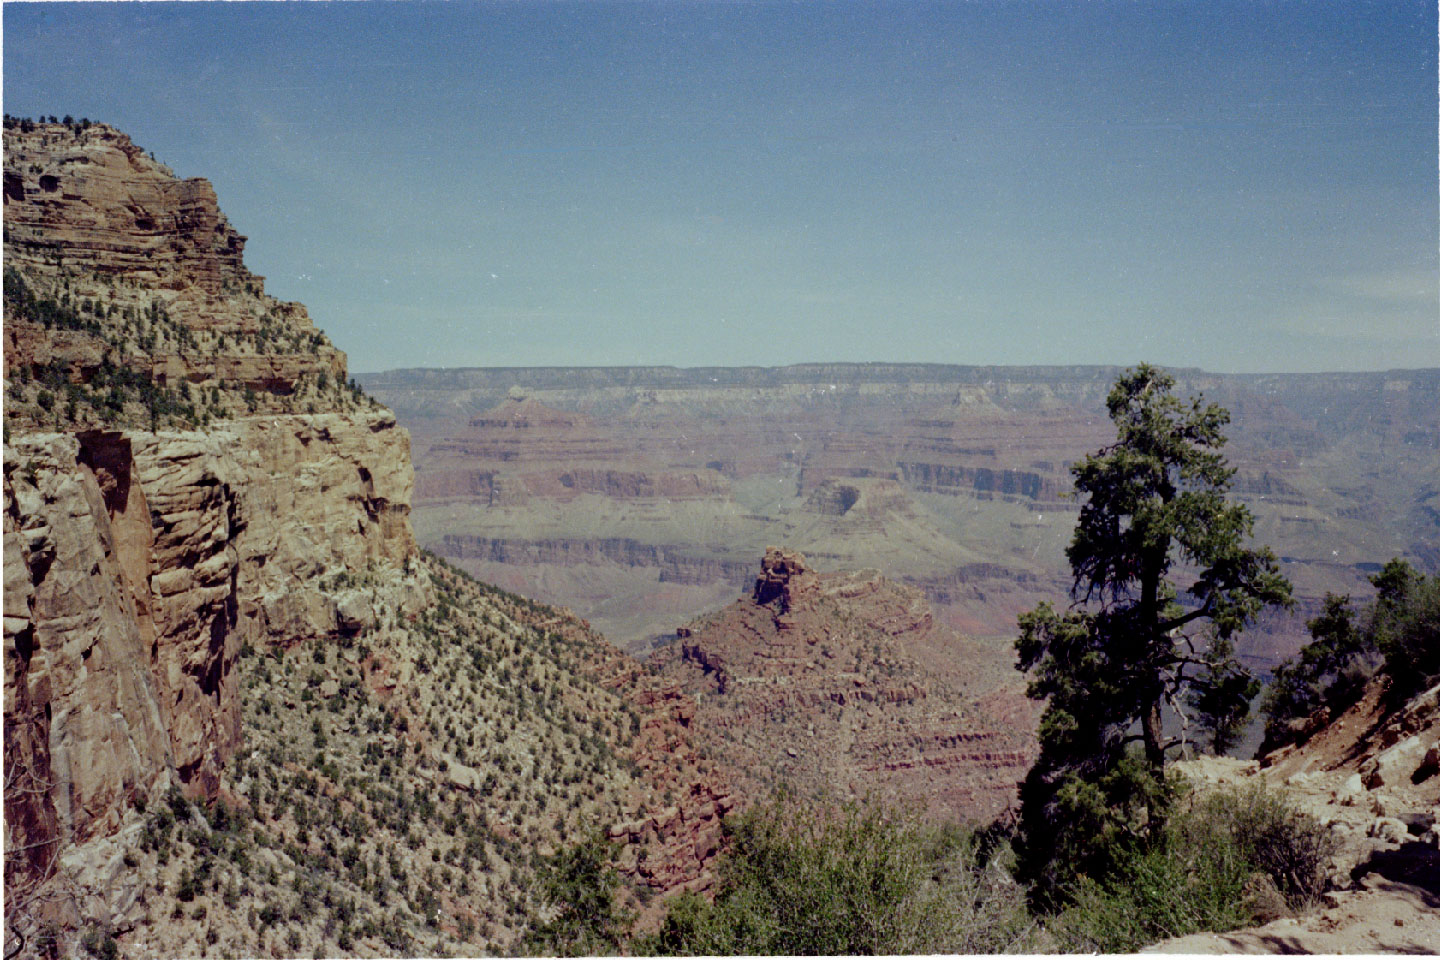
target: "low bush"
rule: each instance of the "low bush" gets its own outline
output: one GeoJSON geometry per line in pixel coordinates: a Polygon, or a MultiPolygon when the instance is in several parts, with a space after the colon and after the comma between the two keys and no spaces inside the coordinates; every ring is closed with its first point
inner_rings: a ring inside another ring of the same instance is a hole
{"type": "Polygon", "coordinates": [[[721,885],[713,903],[688,894],[674,900],[659,932],[634,943],[635,953],[666,955],[789,955],[983,953],[1029,948],[1035,928],[1025,910],[1025,895],[1001,863],[1006,851],[982,858],[975,834],[959,827],[933,827],[878,804],[850,804],[822,813],[783,799],[746,813],[732,824],[732,847],[721,867],[721,885]]]}
{"type": "Polygon", "coordinates": [[[614,845],[598,835],[586,841],[542,859],[539,869],[539,893],[547,919],[533,918],[522,937],[522,947],[528,953],[552,956],[589,956],[615,953],[632,918],[616,905],[620,878],[611,861],[614,845]]]}
{"type": "Polygon", "coordinates": [[[1113,871],[1102,880],[1083,877],[1071,888],[1070,904],[1048,926],[1061,948],[1069,952],[1129,953],[1158,940],[1200,932],[1229,930],[1272,918],[1277,892],[1287,910],[1306,908],[1323,891],[1326,863],[1337,847],[1332,833],[1311,817],[1293,809],[1275,795],[1258,788],[1245,791],[1222,791],[1193,796],[1177,807],[1158,837],[1147,846],[1136,844],[1117,859],[1113,871]]]}

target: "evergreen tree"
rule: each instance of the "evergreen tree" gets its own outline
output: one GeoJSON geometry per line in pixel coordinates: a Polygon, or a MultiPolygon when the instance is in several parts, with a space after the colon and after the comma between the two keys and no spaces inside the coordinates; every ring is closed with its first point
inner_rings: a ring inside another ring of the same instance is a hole
{"type": "Polygon", "coordinates": [[[552,918],[543,921],[533,919],[523,938],[523,947],[529,952],[553,956],[591,956],[616,953],[622,937],[633,918],[618,906],[619,875],[611,861],[614,845],[597,835],[544,859],[539,872],[539,898],[552,918]]]}
{"type": "Polygon", "coordinates": [[[1268,605],[1290,606],[1290,589],[1271,550],[1246,546],[1254,521],[1247,508],[1224,499],[1234,472],[1220,453],[1229,413],[1218,406],[1172,396],[1173,377],[1146,364],[1120,376],[1106,401],[1117,430],[1116,442],[1071,467],[1078,494],[1085,499],[1067,556],[1074,575],[1071,610],[1061,613],[1046,602],[1020,617],[1019,668],[1031,674],[1030,697],[1049,700],[1040,727],[1041,754],[1022,789],[1021,866],[1043,900],[1055,902],[1076,874],[1104,875],[1121,849],[1151,837],[1172,795],[1162,768],[1179,739],[1164,736],[1164,710],[1198,704],[1225,741],[1244,723],[1255,682],[1232,657],[1232,638],[1268,605]],[[1138,754],[1127,749],[1135,741],[1144,746],[1138,754]]]}

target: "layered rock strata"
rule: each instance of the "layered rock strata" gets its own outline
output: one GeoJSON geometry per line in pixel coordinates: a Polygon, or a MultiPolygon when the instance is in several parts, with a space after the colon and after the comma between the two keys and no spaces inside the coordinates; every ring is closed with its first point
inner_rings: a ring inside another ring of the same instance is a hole
{"type": "Polygon", "coordinates": [[[917,803],[931,817],[985,821],[1006,809],[1035,754],[1034,710],[1013,683],[994,685],[983,672],[968,669],[976,657],[970,641],[938,626],[926,600],[917,592],[872,573],[817,573],[800,553],[773,547],[766,550],[751,596],[682,628],[671,644],[651,655],[660,672],[696,700],[693,728],[705,751],[726,757],[742,795],[752,796],[783,784],[806,795],[877,796],[917,803]]]}
{"type": "Polygon", "coordinates": [[[219,210],[213,186],[201,178],[179,179],[112,126],[7,123],[5,131],[5,369],[10,382],[6,419],[17,426],[164,424],[263,411],[322,412],[341,406],[346,360],[313,325],[304,306],[267,296],[262,279],[243,265],[244,240],[219,210]]]}
{"type": "MultiPolygon", "coordinates": [[[[202,941],[185,927],[156,922],[144,898],[167,896],[211,862],[208,840],[188,852],[194,864],[168,867],[166,807],[192,839],[206,832],[185,803],[241,809],[282,848],[267,860],[323,877],[336,834],[309,840],[304,824],[263,803],[282,785],[328,794],[358,814],[379,757],[410,763],[400,782],[429,783],[456,811],[447,824],[489,823],[484,856],[517,850],[521,838],[549,849],[605,809],[607,822],[640,822],[624,864],[637,881],[657,891],[702,884],[720,843],[719,817],[733,805],[724,776],[696,755],[686,727],[694,705],[573,618],[462,580],[419,557],[409,518],[414,482],[407,435],[388,412],[345,384],[345,357],[312,328],[303,307],[270,299],[242,261],[244,240],[220,214],[208,182],[178,179],[106,125],[11,124],[5,130],[5,318],[4,579],[7,933],[43,953],[40,932],[86,926],[186,953],[202,941]],[[476,700],[482,675],[486,708],[526,726],[514,749],[541,738],[557,745],[585,729],[588,760],[535,754],[527,778],[591,777],[592,795],[543,820],[513,790],[492,799],[489,783],[515,759],[465,751],[496,732],[480,717],[457,718],[471,733],[441,743],[429,710],[476,700]],[[356,712],[335,738],[360,738],[359,714],[385,718],[387,732],[352,756],[304,758],[293,749],[302,716],[315,732],[337,722],[325,704],[356,712]],[[432,675],[438,637],[473,676],[464,697],[432,675]],[[617,716],[588,713],[629,703],[638,720],[632,736],[617,716]],[[298,675],[284,654],[302,650],[317,667],[298,675]],[[133,872],[137,861],[170,876],[153,886],[133,872]],[[268,782],[250,774],[262,753],[272,761],[268,782]],[[271,696],[283,696],[284,722],[272,710],[271,696]]],[[[519,908],[529,883],[519,865],[482,893],[433,881],[460,917],[491,915],[500,899],[519,908]]],[[[358,935],[371,951],[409,942],[395,925],[358,935]]],[[[569,483],[584,489],[641,483],[633,478],[573,473],[569,483]]],[[[333,924],[305,934],[306,949],[343,951],[333,924]]],[[[226,898],[226,905],[275,896],[272,882],[226,898]]],[[[489,934],[506,947],[520,927],[512,915],[489,934]]],[[[434,864],[417,854],[387,880],[434,864]]],[[[374,897],[350,875],[345,896],[374,897]]]]}
{"type": "MultiPolygon", "coordinates": [[[[766,543],[791,543],[823,571],[874,567],[925,592],[940,619],[973,635],[1013,635],[1016,613],[1063,594],[1070,582],[1064,552],[1076,515],[1068,467],[1114,439],[1103,401],[1119,369],[1098,367],[1001,368],[908,364],[806,364],[775,368],[530,368],[406,371],[361,376],[416,436],[418,483],[416,523],[419,540],[477,573],[580,611],[614,638],[640,649],[679,622],[708,611],[743,582],[766,543]],[[683,576],[670,570],[676,557],[686,562],[683,576]]],[[[1367,575],[1393,556],[1406,556],[1423,570],[1440,563],[1440,370],[1313,375],[1223,375],[1177,369],[1179,395],[1200,394],[1232,411],[1227,455],[1237,470],[1231,494],[1256,513],[1256,539],[1276,549],[1301,601],[1292,615],[1272,617],[1241,639],[1241,654],[1261,670],[1295,653],[1326,592],[1364,593],[1367,575]]]]}

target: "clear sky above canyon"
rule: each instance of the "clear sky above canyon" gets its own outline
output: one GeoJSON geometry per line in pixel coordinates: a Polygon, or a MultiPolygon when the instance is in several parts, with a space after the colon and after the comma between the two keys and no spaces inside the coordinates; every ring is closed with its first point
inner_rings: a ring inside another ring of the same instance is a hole
{"type": "Polygon", "coordinates": [[[4,108],[13,115],[71,114],[114,123],[181,175],[211,178],[229,219],[250,238],[246,260],[278,297],[302,300],[361,372],[409,366],[648,364],[771,365],[810,361],[927,361],[978,364],[1160,363],[1232,372],[1440,366],[1435,2],[995,2],[963,3],[182,3],[4,4],[4,108]]]}

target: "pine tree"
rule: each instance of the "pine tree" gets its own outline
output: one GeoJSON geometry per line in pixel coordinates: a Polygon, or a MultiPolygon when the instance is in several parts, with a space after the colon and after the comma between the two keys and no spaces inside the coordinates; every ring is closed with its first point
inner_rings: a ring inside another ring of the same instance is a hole
{"type": "Polygon", "coordinates": [[[1254,524],[1248,508],[1224,499],[1234,473],[1220,452],[1230,414],[1218,406],[1172,396],[1173,377],[1147,364],[1120,376],[1106,401],[1117,430],[1116,442],[1071,467],[1078,494],[1085,499],[1067,556],[1074,576],[1071,609],[1060,614],[1047,602],[1020,617],[1019,668],[1030,673],[1029,696],[1049,700],[1040,727],[1041,754],[1022,789],[1021,866],[1043,900],[1056,901],[1076,874],[1104,875],[1121,845],[1144,842],[1162,819],[1171,793],[1163,774],[1167,754],[1180,744],[1163,732],[1166,707],[1181,713],[1198,701],[1224,740],[1243,724],[1255,683],[1232,656],[1232,638],[1269,605],[1291,606],[1290,589],[1271,550],[1245,546],[1254,524]]]}

